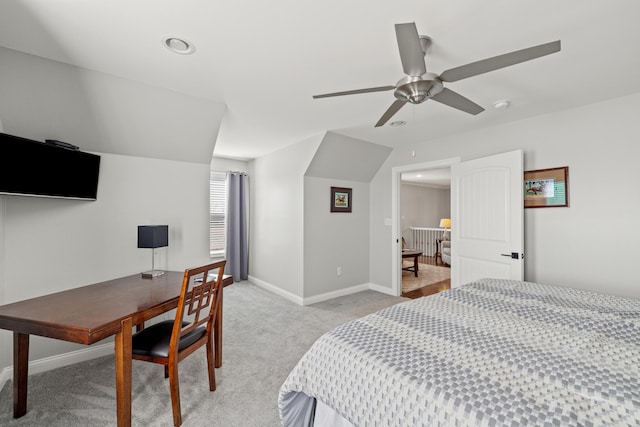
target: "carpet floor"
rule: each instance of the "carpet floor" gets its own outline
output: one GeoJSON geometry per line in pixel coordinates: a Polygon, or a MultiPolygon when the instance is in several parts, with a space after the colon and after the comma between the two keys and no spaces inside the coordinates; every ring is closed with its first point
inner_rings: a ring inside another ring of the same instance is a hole
{"type": "MultiPolygon", "coordinates": [[[[438,266],[427,264],[419,263],[418,268],[418,277],[411,271],[402,270],[402,291],[403,293],[446,280],[450,278],[451,269],[448,267],[438,266]]],[[[413,266],[413,263],[409,263],[405,260],[402,267],[413,266]]]]}
{"type": "MultiPolygon", "coordinates": [[[[371,291],[366,291],[304,307],[299,306],[245,281],[225,288],[224,299],[224,327],[223,366],[216,370],[217,390],[209,393],[204,349],[200,349],[179,364],[180,390],[184,426],[214,426],[272,427],[280,425],[277,403],[279,389],[292,368],[317,338],[339,324],[406,300],[371,291]]],[[[106,356],[100,358],[29,376],[28,414],[18,419],[12,419],[12,382],[8,381],[0,392],[0,426],[63,426],[67,427],[112,426],[116,424],[114,357],[106,356]]],[[[132,425],[137,426],[173,426],[168,383],[164,378],[162,366],[133,360],[132,375],[132,425]]]]}

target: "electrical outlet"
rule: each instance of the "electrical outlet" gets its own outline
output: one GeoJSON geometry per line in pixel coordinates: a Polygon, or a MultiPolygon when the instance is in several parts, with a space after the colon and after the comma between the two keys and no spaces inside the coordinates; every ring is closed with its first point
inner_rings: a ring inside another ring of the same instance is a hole
{"type": "Polygon", "coordinates": [[[337,276],[341,276],[342,274],[342,268],[343,267],[339,266],[337,268],[337,276]]]}

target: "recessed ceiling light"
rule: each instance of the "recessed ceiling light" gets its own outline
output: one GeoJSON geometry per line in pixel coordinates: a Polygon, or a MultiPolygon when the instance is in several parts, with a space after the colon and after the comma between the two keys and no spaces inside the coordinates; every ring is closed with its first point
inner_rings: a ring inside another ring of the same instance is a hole
{"type": "Polygon", "coordinates": [[[406,125],[406,121],[394,121],[390,123],[390,126],[395,127],[401,127],[406,125]]]}
{"type": "Polygon", "coordinates": [[[510,102],[507,100],[500,100],[495,102],[494,101],[493,105],[495,109],[503,110],[507,109],[510,105],[510,102]]]}
{"type": "Polygon", "coordinates": [[[183,54],[189,54],[194,53],[195,49],[194,45],[190,42],[183,38],[176,37],[172,36],[167,36],[162,39],[163,45],[170,50],[176,53],[183,54]]]}

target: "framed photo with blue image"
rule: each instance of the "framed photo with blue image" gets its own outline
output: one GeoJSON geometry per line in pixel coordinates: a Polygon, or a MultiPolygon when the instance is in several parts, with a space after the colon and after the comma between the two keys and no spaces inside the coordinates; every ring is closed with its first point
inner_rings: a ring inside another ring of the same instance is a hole
{"type": "Polygon", "coordinates": [[[524,208],[530,208],[561,207],[569,207],[569,201],[568,172],[568,166],[562,167],[536,170],[524,171],[524,208]]]}

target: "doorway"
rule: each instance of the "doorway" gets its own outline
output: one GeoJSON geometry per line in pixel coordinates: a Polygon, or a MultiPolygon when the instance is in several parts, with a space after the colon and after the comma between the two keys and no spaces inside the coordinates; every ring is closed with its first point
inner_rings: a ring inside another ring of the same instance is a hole
{"type": "Polygon", "coordinates": [[[403,225],[401,209],[401,197],[402,175],[417,174],[417,173],[450,168],[452,164],[459,163],[460,158],[452,158],[442,160],[417,164],[401,166],[392,168],[392,235],[394,239],[394,246],[397,250],[392,258],[392,289],[393,294],[398,296],[402,294],[402,274],[404,270],[402,268],[403,264],[402,252],[401,247],[402,243],[403,225]]]}
{"type": "Polygon", "coordinates": [[[392,247],[395,254],[392,258],[392,295],[401,295],[401,280],[400,276],[402,256],[401,246],[400,195],[401,174],[414,171],[451,167],[451,220],[455,227],[451,239],[451,287],[457,287],[482,277],[489,277],[523,281],[524,260],[523,169],[523,152],[519,149],[462,162],[457,158],[392,168],[392,247]]]}
{"type": "Polygon", "coordinates": [[[401,296],[415,298],[432,294],[449,288],[451,275],[451,251],[449,238],[451,227],[451,167],[443,167],[411,172],[401,173],[400,210],[401,233],[403,245],[402,249],[401,296]]]}

